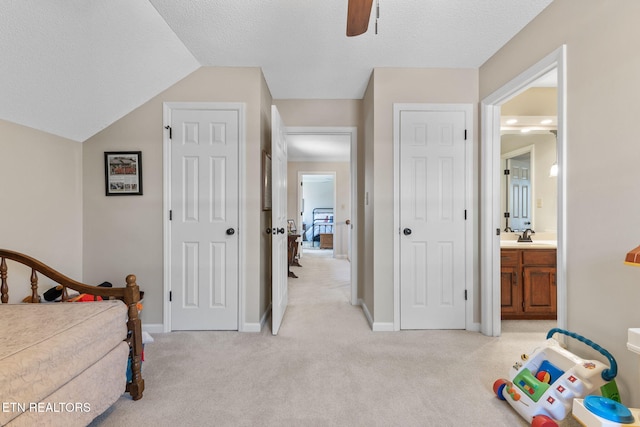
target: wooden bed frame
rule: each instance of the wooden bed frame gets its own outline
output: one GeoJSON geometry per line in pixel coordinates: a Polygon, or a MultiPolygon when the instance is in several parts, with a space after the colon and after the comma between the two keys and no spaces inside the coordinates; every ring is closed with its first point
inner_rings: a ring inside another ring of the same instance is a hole
{"type": "Polygon", "coordinates": [[[0,248],[0,303],[8,304],[9,295],[7,278],[8,276],[7,259],[17,262],[31,268],[31,302],[40,303],[40,297],[38,293],[38,272],[62,286],[62,301],[68,301],[67,287],[86,295],[87,294],[93,295],[95,300],[99,296],[105,299],[118,299],[124,302],[128,307],[127,336],[125,340],[128,344],[130,349],[132,376],[132,381],[127,383],[126,390],[131,396],[133,400],[141,400],[144,389],[144,380],[141,375],[142,335],[141,330],[141,322],[139,317],[137,304],[140,300],[140,294],[135,275],[127,275],[126,280],[126,287],[115,287],[111,288],[99,287],[81,283],[73,280],[35,259],[20,253],[0,248]]]}

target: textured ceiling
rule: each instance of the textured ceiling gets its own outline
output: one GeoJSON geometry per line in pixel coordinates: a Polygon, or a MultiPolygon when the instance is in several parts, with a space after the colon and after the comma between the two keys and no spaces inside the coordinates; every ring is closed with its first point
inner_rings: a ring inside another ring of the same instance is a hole
{"type": "Polygon", "coordinates": [[[274,99],[360,99],[374,67],[426,67],[477,68],[549,4],[553,0],[380,0],[379,34],[374,34],[373,22],[366,34],[351,39],[345,36],[347,0],[202,0],[196,1],[178,0],[1,0],[0,12],[0,118],[79,141],[84,141],[201,66],[261,66],[274,99]]]}

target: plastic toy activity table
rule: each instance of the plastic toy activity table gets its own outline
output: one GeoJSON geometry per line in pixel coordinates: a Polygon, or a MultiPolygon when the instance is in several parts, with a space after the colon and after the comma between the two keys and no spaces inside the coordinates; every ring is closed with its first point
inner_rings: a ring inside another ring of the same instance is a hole
{"type": "Polygon", "coordinates": [[[509,371],[509,379],[499,379],[494,382],[493,390],[500,399],[505,400],[526,420],[534,427],[550,427],[557,426],[556,421],[563,420],[572,409],[574,399],[587,396],[614,379],[617,373],[617,363],[609,352],[581,335],[554,327],[548,332],[546,341],[530,355],[523,354],[520,361],[515,362],[509,371]],[[599,352],[609,360],[609,366],[597,360],[586,360],[561,347],[559,342],[552,337],[557,332],[576,339],[599,352]]]}

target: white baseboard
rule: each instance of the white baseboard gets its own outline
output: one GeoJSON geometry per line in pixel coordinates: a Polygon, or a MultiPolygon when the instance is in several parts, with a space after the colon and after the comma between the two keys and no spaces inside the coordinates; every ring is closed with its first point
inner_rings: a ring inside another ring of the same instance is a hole
{"type": "Polygon", "coordinates": [[[340,259],[348,259],[348,255],[346,254],[338,254],[333,256],[335,257],[333,258],[340,259]]]}
{"type": "Polygon", "coordinates": [[[254,323],[246,322],[245,321],[244,328],[238,332],[241,332],[256,333],[261,331],[261,325],[262,324],[253,322],[254,323]]]}
{"type": "Polygon", "coordinates": [[[263,315],[259,323],[244,323],[244,326],[241,332],[259,333],[265,325],[271,311],[272,306],[270,304],[263,315]]]}
{"type": "Polygon", "coordinates": [[[362,299],[359,299],[358,304],[361,306],[369,325],[374,332],[394,332],[394,326],[393,322],[374,322],[371,315],[369,310],[365,303],[362,299]]]}
{"type": "MultiPolygon", "coordinates": [[[[259,323],[245,323],[243,328],[240,332],[260,332],[265,325],[271,311],[271,304],[269,306],[263,315],[259,323]]],[[[165,333],[164,325],[161,323],[157,324],[143,323],[142,326],[142,330],[147,332],[151,334],[165,333]]]]}
{"type": "Polygon", "coordinates": [[[472,322],[467,328],[466,330],[468,331],[475,332],[480,332],[480,323],[474,322],[472,322]]]}
{"type": "Polygon", "coordinates": [[[362,308],[364,314],[370,327],[373,329],[373,320],[367,306],[361,297],[358,301],[358,306],[359,304],[362,308]]]}
{"type": "Polygon", "coordinates": [[[374,322],[372,329],[375,332],[393,332],[395,331],[393,322],[374,322]]]}
{"type": "Polygon", "coordinates": [[[163,323],[155,324],[151,324],[143,323],[142,326],[142,330],[147,332],[151,334],[158,333],[163,333],[165,332],[163,323]]]}

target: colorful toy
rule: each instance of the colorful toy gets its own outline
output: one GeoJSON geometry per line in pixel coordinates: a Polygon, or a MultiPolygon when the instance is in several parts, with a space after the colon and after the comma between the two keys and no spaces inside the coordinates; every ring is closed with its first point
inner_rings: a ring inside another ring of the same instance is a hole
{"type": "Polygon", "coordinates": [[[524,418],[530,422],[533,427],[551,427],[559,425],[554,420],[563,420],[571,410],[574,398],[580,398],[588,395],[614,379],[617,373],[617,363],[611,354],[600,346],[578,334],[557,328],[549,330],[545,343],[528,356],[523,354],[520,361],[516,362],[509,371],[510,380],[499,379],[494,382],[493,390],[501,400],[505,400],[524,418]],[[609,367],[597,360],[585,360],[563,348],[552,336],[556,333],[560,333],[579,340],[602,354],[609,360],[609,367]]]}

